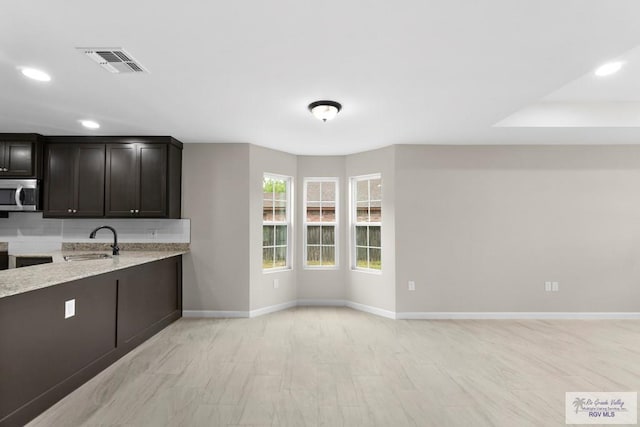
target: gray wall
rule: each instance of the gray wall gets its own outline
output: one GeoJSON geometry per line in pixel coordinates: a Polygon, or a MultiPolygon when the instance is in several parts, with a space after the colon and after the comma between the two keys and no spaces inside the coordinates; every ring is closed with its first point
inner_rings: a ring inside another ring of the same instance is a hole
{"type": "Polygon", "coordinates": [[[393,312],[640,312],[640,146],[421,146],[401,145],[344,157],[319,157],[297,156],[246,144],[184,144],[183,216],[191,219],[191,253],[184,258],[184,310],[250,311],[298,300],[349,301],[393,312]],[[302,269],[302,178],[315,176],[339,176],[341,193],[340,268],[329,272],[302,269]],[[381,274],[352,271],[349,264],[348,177],[380,172],[383,180],[383,270],[381,274]],[[265,171],[294,177],[293,270],[264,274],[261,267],[262,212],[262,176],[265,171]],[[559,281],[560,292],[544,292],[544,281],[559,281]],[[416,281],[416,291],[407,291],[407,280],[416,281]],[[277,290],[272,284],[275,278],[281,283],[277,290]]]}
{"type": "Polygon", "coordinates": [[[396,256],[395,251],[396,242],[395,227],[395,166],[394,161],[396,148],[392,146],[383,149],[347,156],[345,166],[347,179],[349,177],[377,173],[381,173],[383,190],[382,197],[382,273],[375,273],[352,270],[348,265],[347,282],[347,299],[352,302],[393,312],[396,312],[395,269],[396,256]]]}
{"type": "Polygon", "coordinates": [[[395,191],[397,280],[397,312],[507,311],[610,312],[640,311],[640,147],[634,146],[482,146],[397,146],[395,191]],[[544,292],[544,281],[559,281],[559,292],[544,292]],[[407,291],[407,280],[416,280],[416,292],[407,291]]]}
{"type": "Polygon", "coordinates": [[[264,273],[262,269],[262,242],[263,234],[262,227],[263,219],[262,215],[263,201],[263,173],[272,173],[292,177],[294,215],[292,219],[293,225],[293,244],[291,249],[293,253],[292,265],[296,265],[298,254],[298,248],[295,244],[298,229],[295,216],[297,201],[295,196],[296,186],[297,164],[296,156],[286,153],[251,145],[250,149],[249,184],[249,220],[248,224],[250,245],[249,249],[250,259],[249,269],[250,273],[250,309],[254,310],[294,301],[297,299],[296,276],[296,269],[264,273]],[[274,288],[274,279],[279,279],[279,288],[274,288]]]}
{"type": "Polygon", "coordinates": [[[249,275],[250,267],[248,254],[250,245],[249,228],[249,162],[250,148],[248,144],[185,144],[183,152],[183,217],[191,219],[191,252],[184,257],[183,274],[183,305],[185,310],[198,310],[249,311],[249,275]]]}
{"type": "Polygon", "coordinates": [[[347,244],[347,237],[349,232],[347,211],[348,189],[345,174],[345,156],[299,156],[297,160],[298,176],[296,196],[298,201],[297,217],[299,232],[297,236],[297,244],[299,256],[296,264],[297,272],[297,279],[298,299],[305,301],[320,301],[325,303],[342,302],[346,299],[346,273],[349,269],[349,260],[347,244]],[[337,242],[338,256],[338,268],[330,270],[304,269],[302,256],[303,252],[303,230],[302,226],[304,217],[303,196],[303,182],[305,177],[338,177],[339,181],[338,236],[337,242]]]}

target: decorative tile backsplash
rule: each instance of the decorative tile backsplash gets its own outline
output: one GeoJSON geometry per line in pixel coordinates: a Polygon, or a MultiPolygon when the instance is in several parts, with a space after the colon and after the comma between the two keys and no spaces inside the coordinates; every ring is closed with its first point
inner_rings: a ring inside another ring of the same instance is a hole
{"type": "Polygon", "coordinates": [[[43,218],[41,213],[16,212],[9,214],[9,218],[0,218],[0,242],[9,242],[9,253],[16,254],[48,252],[60,250],[62,242],[110,242],[113,238],[111,233],[107,230],[101,230],[95,239],[89,239],[89,233],[95,228],[102,225],[109,225],[117,229],[119,242],[158,243],[190,243],[190,219],[108,219],[104,218],[96,219],[55,219],[43,218]]]}

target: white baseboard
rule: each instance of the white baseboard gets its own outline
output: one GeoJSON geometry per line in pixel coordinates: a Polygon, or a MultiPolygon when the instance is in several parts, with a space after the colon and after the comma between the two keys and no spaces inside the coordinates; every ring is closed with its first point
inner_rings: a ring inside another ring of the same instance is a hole
{"type": "Polygon", "coordinates": [[[614,319],[640,319],[640,312],[398,312],[398,313],[346,300],[323,300],[301,299],[248,311],[191,310],[183,310],[183,318],[251,318],[299,306],[321,306],[338,307],[345,306],[357,310],[391,319],[406,320],[493,320],[503,319],[520,320],[528,319],[535,320],[553,319],[582,320],[595,319],[599,320],[614,319]]]}
{"type": "Polygon", "coordinates": [[[346,301],[346,306],[353,309],[365,312],[387,318],[392,319],[396,319],[396,313],[391,311],[386,310],[350,301],[346,301]]]}
{"type": "Polygon", "coordinates": [[[251,310],[248,317],[252,317],[251,318],[271,313],[283,310],[294,307],[298,305],[296,300],[278,304],[261,308],[255,310],[251,310]]]}
{"type": "Polygon", "coordinates": [[[208,310],[183,310],[183,317],[188,318],[245,318],[249,317],[249,311],[230,311],[208,310]]]}
{"type": "Polygon", "coordinates": [[[343,300],[326,299],[297,299],[297,306],[313,306],[336,307],[341,307],[347,305],[347,301],[343,300]]]}
{"type": "Polygon", "coordinates": [[[408,320],[431,320],[438,319],[461,320],[486,319],[484,320],[499,319],[511,319],[515,320],[520,319],[537,319],[541,320],[546,319],[574,319],[578,320],[595,319],[640,319],[640,313],[636,312],[398,312],[394,318],[408,320]]]}

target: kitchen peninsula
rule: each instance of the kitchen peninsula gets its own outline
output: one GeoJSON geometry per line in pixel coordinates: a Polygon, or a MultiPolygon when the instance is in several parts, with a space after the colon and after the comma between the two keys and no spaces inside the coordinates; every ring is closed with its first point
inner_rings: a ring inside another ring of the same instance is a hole
{"type": "MultiPolygon", "coordinates": [[[[182,315],[182,254],[188,253],[188,245],[170,245],[164,250],[128,250],[125,243],[121,255],[100,259],[77,261],[64,261],[65,255],[101,252],[81,244],[69,247],[88,250],[50,252],[54,263],[0,271],[0,378],[0,426],[22,425],[182,315]]],[[[108,257],[109,251],[102,251],[108,257]]]]}

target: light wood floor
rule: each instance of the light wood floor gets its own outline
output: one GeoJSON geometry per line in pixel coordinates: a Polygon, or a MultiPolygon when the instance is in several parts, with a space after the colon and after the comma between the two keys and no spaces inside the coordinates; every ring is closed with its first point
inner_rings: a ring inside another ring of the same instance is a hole
{"type": "Polygon", "coordinates": [[[476,321],[393,321],[345,308],[297,308],[252,319],[180,319],[37,418],[29,426],[78,426],[82,425],[209,426],[246,425],[294,426],[564,426],[564,392],[569,391],[640,391],[640,321],[556,321],[476,321]]]}

